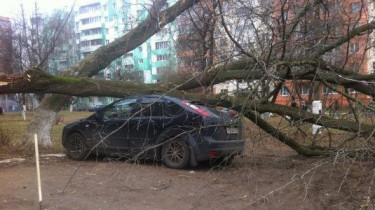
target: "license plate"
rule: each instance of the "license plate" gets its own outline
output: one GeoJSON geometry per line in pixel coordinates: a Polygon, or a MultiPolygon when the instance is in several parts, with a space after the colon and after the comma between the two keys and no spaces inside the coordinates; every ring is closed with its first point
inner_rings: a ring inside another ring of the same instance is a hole
{"type": "Polygon", "coordinates": [[[227,129],[226,127],[227,134],[238,134],[239,133],[238,128],[234,128],[228,127],[227,129]]]}

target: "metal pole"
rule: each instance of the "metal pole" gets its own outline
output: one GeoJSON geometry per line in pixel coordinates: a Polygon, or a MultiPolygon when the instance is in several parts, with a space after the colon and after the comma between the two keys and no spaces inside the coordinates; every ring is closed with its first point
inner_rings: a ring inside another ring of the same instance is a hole
{"type": "Polygon", "coordinates": [[[34,135],[35,149],[36,164],[37,174],[38,189],[39,203],[40,210],[42,209],[42,196],[41,181],[40,174],[39,159],[38,142],[37,138],[37,134],[35,133],[34,135]]]}

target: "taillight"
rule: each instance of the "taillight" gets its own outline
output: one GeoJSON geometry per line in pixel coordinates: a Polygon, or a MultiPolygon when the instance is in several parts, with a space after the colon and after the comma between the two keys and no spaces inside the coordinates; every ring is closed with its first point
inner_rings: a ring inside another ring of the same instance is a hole
{"type": "Polygon", "coordinates": [[[209,157],[212,158],[213,158],[219,155],[219,152],[217,151],[209,151],[209,157]]]}
{"type": "Polygon", "coordinates": [[[193,109],[193,110],[206,117],[210,117],[211,115],[209,113],[195,105],[188,103],[190,102],[185,101],[181,101],[181,103],[188,106],[193,109]]]}

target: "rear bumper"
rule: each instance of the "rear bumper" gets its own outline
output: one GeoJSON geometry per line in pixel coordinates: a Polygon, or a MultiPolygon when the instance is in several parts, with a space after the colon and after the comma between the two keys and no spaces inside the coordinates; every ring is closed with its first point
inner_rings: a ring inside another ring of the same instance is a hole
{"type": "Polygon", "coordinates": [[[211,137],[202,137],[200,142],[196,142],[196,143],[197,144],[192,147],[194,151],[195,159],[198,161],[211,160],[209,159],[229,156],[233,156],[242,154],[244,147],[245,143],[245,139],[229,140],[216,140],[211,137]]]}

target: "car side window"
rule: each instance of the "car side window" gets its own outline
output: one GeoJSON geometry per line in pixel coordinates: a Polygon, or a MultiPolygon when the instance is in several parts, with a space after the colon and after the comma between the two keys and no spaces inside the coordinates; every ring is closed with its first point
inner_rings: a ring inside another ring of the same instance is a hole
{"type": "Polygon", "coordinates": [[[162,102],[158,101],[154,98],[146,98],[141,101],[141,110],[142,108],[141,116],[163,116],[166,114],[165,109],[162,102]]]}
{"type": "Polygon", "coordinates": [[[135,107],[139,106],[137,103],[137,99],[124,99],[126,100],[122,100],[114,104],[110,107],[104,110],[103,117],[105,120],[117,118],[126,118],[131,116],[135,113],[137,108],[135,107]]]}

